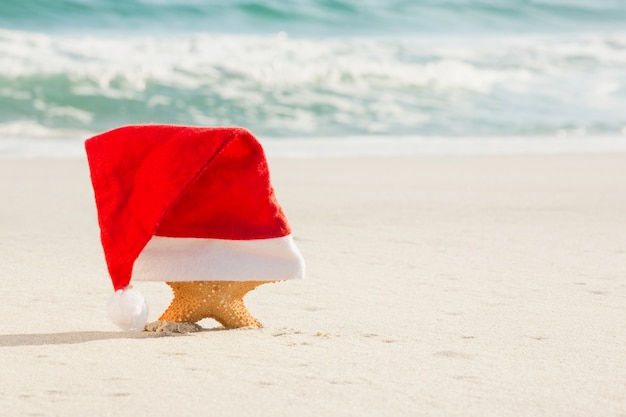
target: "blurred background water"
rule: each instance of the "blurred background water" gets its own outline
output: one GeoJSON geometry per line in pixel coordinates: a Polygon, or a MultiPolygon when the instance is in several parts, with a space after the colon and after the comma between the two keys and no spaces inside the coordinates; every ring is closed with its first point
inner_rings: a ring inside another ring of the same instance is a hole
{"type": "Polygon", "coordinates": [[[567,138],[626,137],[626,2],[621,0],[261,0],[205,1],[193,0],[1,0],[0,5],[0,154],[27,154],[32,144],[45,142],[48,153],[66,139],[82,139],[120,125],[136,123],[167,123],[221,126],[230,125],[245,126],[261,138],[327,143],[349,140],[366,146],[373,137],[391,145],[403,139],[454,138],[527,138],[536,145],[538,138],[567,138]]]}

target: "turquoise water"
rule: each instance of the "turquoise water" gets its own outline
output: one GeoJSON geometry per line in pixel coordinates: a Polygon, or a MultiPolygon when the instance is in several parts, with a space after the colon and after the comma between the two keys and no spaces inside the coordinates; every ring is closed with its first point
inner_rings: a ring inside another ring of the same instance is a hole
{"type": "Polygon", "coordinates": [[[93,0],[3,0],[0,4],[0,148],[3,139],[25,144],[32,139],[81,137],[128,123],[165,123],[245,126],[262,138],[338,139],[350,137],[526,137],[626,135],[626,2],[619,0],[555,0],[305,1],[93,0]]]}
{"type": "Polygon", "coordinates": [[[622,29],[626,23],[626,4],[621,0],[259,0],[124,0],[3,0],[0,4],[0,25],[7,28],[40,31],[99,31],[164,31],[271,34],[282,30],[295,35],[322,36],[437,34],[491,32],[495,30],[531,32],[579,31],[586,29],[622,29]]]}

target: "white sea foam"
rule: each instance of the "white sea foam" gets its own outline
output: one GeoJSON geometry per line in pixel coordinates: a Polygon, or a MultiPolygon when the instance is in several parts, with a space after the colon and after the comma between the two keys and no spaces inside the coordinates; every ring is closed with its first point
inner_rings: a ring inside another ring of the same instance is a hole
{"type": "Polygon", "coordinates": [[[561,132],[585,132],[589,135],[619,135],[626,122],[626,35],[582,35],[567,37],[514,37],[459,39],[442,38],[406,39],[292,38],[283,33],[275,36],[200,34],[183,34],[171,37],[58,36],[0,29],[0,128],[12,125],[11,138],[43,137],[35,131],[44,127],[51,136],[62,136],[69,131],[100,131],[123,124],[151,122],[210,125],[242,125],[263,137],[354,137],[373,134],[391,137],[458,136],[556,136],[561,132]]]}
{"type": "Polygon", "coordinates": [[[52,74],[67,74],[78,83],[73,90],[78,94],[102,93],[113,89],[119,94],[144,91],[148,82],[155,81],[171,86],[190,89],[205,85],[224,89],[224,96],[232,96],[233,86],[294,87],[320,85],[348,93],[363,90],[372,91],[382,87],[434,87],[444,89],[457,88],[484,92],[500,84],[530,85],[543,77],[568,74],[572,69],[600,64],[621,69],[626,65],[626,37],[587,36],[568,40],[512,38],[501,40],[440,41],[424,40],[308,39],[293,39],[282,36],[269,37],[197,34],[170,39],[149,37],[129,38],[63,37],[16,31],[0,30],[0,46],[3,52],[0,74],[13,77],[52,74]]]}

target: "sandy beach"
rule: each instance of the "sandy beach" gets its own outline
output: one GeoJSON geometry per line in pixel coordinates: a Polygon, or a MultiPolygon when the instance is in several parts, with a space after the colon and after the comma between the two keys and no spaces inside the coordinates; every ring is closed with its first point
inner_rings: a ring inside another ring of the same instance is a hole
{"type": "MultiPolygon", "coordinates": [[[[103,257],[87,164],[84,159],[0,160],[0,257],[1,261],[0,394],[3,416],[201,416],[547,416],[626,416],[626,153],[607,154],[478,156],[422,156],[387,158],[274,158],[269,160],[274,186],[307,263],[307,279],[262,286],[245,299],[250,310],[264,325],[263,329],[221,330],[215,321],[201,321],[206,332],[173,336],[118,331],[107,319],[104,306],[112,290],[103,257]]],[[[170,302],[171,294],[164,283],[137,283],[149,302],[151,320],[155,320],[170,302]]]]}

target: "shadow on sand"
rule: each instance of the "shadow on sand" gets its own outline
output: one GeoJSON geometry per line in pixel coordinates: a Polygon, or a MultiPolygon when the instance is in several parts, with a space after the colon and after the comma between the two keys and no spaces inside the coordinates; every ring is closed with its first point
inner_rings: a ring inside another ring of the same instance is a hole
{"type": "MultiPolygon", "coordinates": [[[[170,332],[122,331],[117,332],[93,331],[81,331],[77,332],[50,333],[34,334],[24,334],[0,335],[0,347],[34,346],[45,345],[52,345],[75,344],[102,340],[121,339],[148,339],[166,337],[175,337],[186,336],[189,334],[174,333],[170,332]]],[[[202,332],[221,330],[219,329],[202,329],[202,332]]]]}

